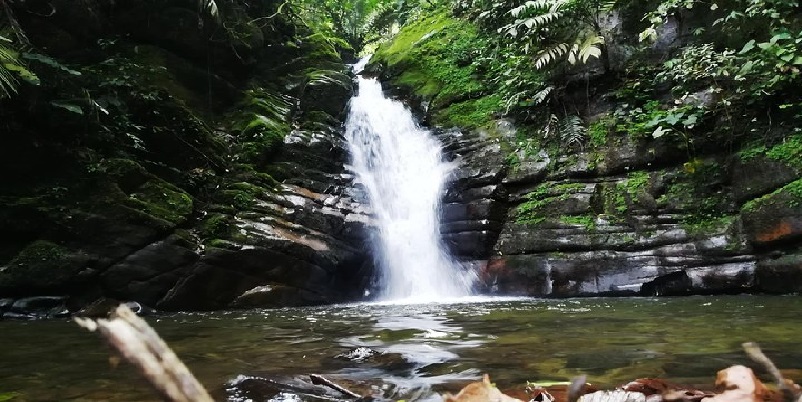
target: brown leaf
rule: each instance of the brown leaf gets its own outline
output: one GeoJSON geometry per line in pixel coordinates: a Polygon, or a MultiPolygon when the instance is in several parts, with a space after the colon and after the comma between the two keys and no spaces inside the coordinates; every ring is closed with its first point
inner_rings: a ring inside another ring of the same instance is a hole
{"type": "Polygon", "coordinates": [[[773,401],[782,402],[782,394],[768,390],[756,377],[751,369],[741,365],[736,365],[718,372],[716,382],[716,390],[720,393],[708,398],[704,398],[701,402],[756,402],[773,401]],[[779,399],[775,399],[778,395],[779,399]]]}
{"type": "Polygon", "coordinates": [[[490,381],[489,376],[485,374],[482,382],[475,382],[467,385],[455,396],[448,394],[443,396],[445,402],[524,402],[518,399],[513,398],[504,394],[495,387],[490,381]]]}

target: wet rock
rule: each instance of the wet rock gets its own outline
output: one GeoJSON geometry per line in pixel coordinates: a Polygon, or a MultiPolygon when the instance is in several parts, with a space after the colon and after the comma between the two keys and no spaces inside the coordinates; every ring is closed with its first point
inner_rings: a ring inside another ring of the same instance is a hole
{"type": "Polygon", "coordinates": [[[337,358],[358,362],[364,361],[373,357],[380,354],[380,352],[374,350],[366,347],[358,347],[347,352],[334,356],[337,358]]]}
{"type": "Polygon", "coordinates": [[[732,189],[734,198],[740,203],[744,202],[767,193],[785,185],[793,181],[799,177],[799,172],[791,167],[784,163],[761,156],[756,157],[745,161],[741,158],[736,158],[732,165],[731,171],[732,189]]]}
{"type": "Polygon", "coordinates": [[[76,251],[52,242],[43,240],[38,240],[29,244],[21,251],[6,266],[0,266],[0,295],[19,295],[66,291],[69,286],[78,283],[77,274],[85,268],[86,264],[90,261],[90,257],[81,251],[76,251]]]}
{"type": "Polygon", "coordinates": [[[755,286],[758,291],[769,293],[787,293],[802,292],[802,254],[790,254],[780,256],[775,259],[765,259],[757,262],[755,274],[755,286]]]}
{"type": "Polygon", "coordinates": [[[229,401],[264,401],[273,400],[292,401],[296,400],[311,401],[354,400],[330,388],[313,385],[310,380],[292,377],[281,377],[277,376],[269,378],[241,375],[225,384],[225,391],[229,401]]]}
{"type": "Polygon", "coordinates": [[[123,302],[113,299],[102,297],[87,305],[74,314],[75,316],[95,318],[99,318],[108,317],[112,311],[122,304],[129,308],[133,312],[141,316],[145,316],[154,314],[158,311],[154,309],[135,301],[129,301],[123,302]]]}
{"type": "Polygon", "coordinates": [[[8,309],[12,306],[14,302],[14,298],[0,298],[0,312],[4,311],[8,309]]]}
{"type": "Polygon", "coordinates": [[[802,197],[792,190],[797,186],[802,186],[802,180],[798,180],[770,194],[746,204],[741,211],[744,228],[748,241],[757,247],[764,247],[780,245],[802,239],[802,208],[799,207],[802,197]]]}
{"type": "Polygon", "coordinates": [[[326,298],[321,295],[305,290],[289,286],[278,284],[258,286],[245,292],[234,300],[231,304],[232,307],[243,308],[272,308],[288,306],[293,306],[316,305],[325,303],[326,298]]]}
{"type": "Polygon", "coordinates": [[[327,71],[328,77],[324,80],[318,80],[306,85],[300,101],[300,109],[306,111],[315,110],[325,112],[332,116],[341,116],[344,110],[344,106],[353,94],[352,81],[350,77],[343,71],[327,71]]]}
{"type": "Polygon", "coordinates": [[[1,317],[8,319],[37,319],[66,317],[70,315],[69,309],[67,307],[67,298],[60,296],[38,296],[34,297],[29,297],[15,300],[7,310],[1,317]]]}
{"type": "Polygon", "coordinates": [[[102,297],[90,303],[79,310],[74,315],[82,317],[99,318],[108,317],[112,310],[121,304],[119,301],[111,298],[102,297]]]}
{"type": "Polygon", "coordinates": [[[646,294],[658,294],[662,291],[686,294],[737,293],[753,290],[755,264],[751,257],[723,257],[716,260],[695,256],[696,252],[691,249],[686,256],[681,249],[659,248],[654,250],[629,251],[598,250],[593,251],[492,256],[480,275],[487,288],[497,288],[499,292],[538,296],[557,296],[562,297],[598,295],[633,295],[642,292],[646,294]]]}
{"type": "Polygon", "coordinates": [[[172,235],[167,238],[151,244],[131,254],[121,261],[111,266],[101,275],[102,283],[108,290],[108,294],[113,295],[121,299],[128,299],[135,298],[146,304],[155,305],[176,283],[180,278],[180,270],[185,269],[193,264],[200,257],[194,250],[197,246],[176,235],[172,235]]]}
{"type": "Polygon", "coordinates": [[[686,271],[682,270],[663,275],[641,285],[640,293],[643,295],[652,296],[666,296],[687,294],[692,289],[692,282],[686,271]]]}

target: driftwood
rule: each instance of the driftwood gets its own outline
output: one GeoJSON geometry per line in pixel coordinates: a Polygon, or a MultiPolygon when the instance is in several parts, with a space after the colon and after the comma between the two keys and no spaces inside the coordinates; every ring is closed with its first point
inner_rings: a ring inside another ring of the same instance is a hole
{"type": "Polygon", "coordinates": [[[796,390],[789,386],[789,381],[783,377],[781,372],[771,360],[762,352],[757,343],[752,342],[742,343],[742,346],[749,357],[754,361],[762,365],[775,380],[777,383],[778,389],[783,393],[784,397],[787,402],[802,402],[802,395],[796,390]]]}
{"type": "Polygon", "coordinates": [[[335,390],[343,394],[357,399],[362,398],[362,396],[335,383],[331,381],[320,375],[314,374],[310,374],[310,378],[313,385],[321,385],[326,386],[335,390]]]}
{"type": "Polygon", "coordinates": [[[212,402],[213,400],[205,389],[169,347],[147,323],[123,304],[114,310],[110,318],[94,320],[86,318],[75,318],[76,323],[92,332],[96,331],[129,362],[136,366],[164,400],[175,402],[212,402]]]}

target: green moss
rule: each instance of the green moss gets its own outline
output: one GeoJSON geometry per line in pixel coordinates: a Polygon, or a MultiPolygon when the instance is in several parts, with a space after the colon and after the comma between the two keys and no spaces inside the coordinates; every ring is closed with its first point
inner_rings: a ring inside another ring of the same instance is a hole
{"type": "Polygon", "coordinates": [[[529,193],[524,197],[528,200],[516,206],[516,223],[523,224],[536,224],[541,222],[546,219],[545,213],[548,206],[553,203],[567,200],[573,194],[586,188],[582,183],[564,183],[558,184],[548,183],[544,183],[535,188],[535,190],[529,193]]]}
{"type": "Polygon", "coordinates": [[[8,293],[16,292],[22,288],[33,287],[45,289],[61,286],[72,280],[77,272],[82,269],[85,261],[73,257],[74,253],[66,247],[44,240],[38,240],[29,244],[12,259],[0,273],[0,289],[8,293]]]}
{"type": "Polygon", "coordinates": [[[204,245],[208,248],[215,248],[227,250],[237,250],[241,249],[241,245],[231,241],[222,239],[212,239],[205,242],[204,245]]]}
{"type": "Polygon", "coordinates": [[[802,135],[797,135],[787,139],[780,144],[776,145],[767,151],[766,156],[772,159],[785,162],[797,168],[802,169],[802,135]]]}
{"type": "Polygon", "coordinates": [[[607,137],[611,127],[613,126],[614,121],[610,118],[603,118],[596,121],[589,126],[588,131],[588,135],[590,139],[591,145],[597,148],[606,145],[607,141],[607,137]]]}
{"type": "Polygon", "coordinates": [[[562,216],[558,219],[563,223],[571,225],[579,225],[584,226],[586,230],[595,230],[597,225],[596,222],[596,217],[591,215],[565,215],[567,216],[562,216]]]}
{"type": "Polygon", "coordinates": [[[255,195],[248,191],[226,189],[220,192],[217,197],[220,202],[226,204],[233,206],[236,210],[246,210],[255,205],[255,195]]]}
{"type": "Polygon", "coordinates": [[[335,63],[339,65],[343,62],[337,48],[352,48],[349,44],[341,39],[329,36],[319,32],[302,38],[301,48],[305,57],[318,63],[335,63]]]}
{"type": "Polygon", "coordinates": [[[235,112],[229,116],[232,130],[237,133],[238,143],[236,153],[240,161],[248,163],[259,164],[266,162],[282,145],[286,134],[290,131],[289,118],[292,107],[289,99],[273,91],[263,88],[258,88],[246,91],[245,95],[237,107],[235,112]]]}
{"type": "Polygon", "coordinates": [[[493,114],[501,110],[501,99],[498,95],[484,96],[491,92],[478,70],[474,60],[488,42],[479,32],[476,26],[470,22],[453,17],[447,12],[441,12],[421,19],[405,26],[397,36],[378,50],[372,62],[385,64],[394,83],[407,89],[424,98],[431,101],[431,107],[435,114],[435,124],[456,125],[468,128],[484,126],[489,122],[493,114]]]}
{"type": "Polygon", "coordinates": [[[70,251],[64,247],[48,241],[42,240],[37,240],[30,244],[11,261],[10,265],[27,266],[32,266],[46,264],[50,264],[56,261],[62,260],[70,251]]]}
{"type": "Polygon", "coordinates": [[[213,213],[208,216],[202,221],[198,227],[200,236],[203,238],[217,238],[224,237],[230,233],[233,227],[233,222],[231,216],[219,213],[213,213]]]}
{"type": "Polygon", "coordinates": [[[784,141],[774,146],[770,147],[763,145],[752,145],[737,153],[742,160],[747,161],[756,158],[760,156],[764,156],[770,159],[781,162],[796,169],[802,170],[802,135],[797,134],[785,139],[784,141]]]}
{"type": "Polygon", "coordinates": [[[22,394],[17,392],[0,392],[0,402],[3,402],[12,401],[17,398],[22,398],[22,394]]]}
{"type": "Polygon", "coordinates": [[[456,126],[469,129],[483,127],[492,121],[495,114],[501,111],[502,107],[502,102],[500,97],[496,95],[490,95],[478,99],[474,99],[450,105],[445,109],[435,115],[434,123],[445,126],[456,126]]]}
{"type": "Polygon", "coordinates": [[[773,202],[777,197],[786,194],[790,197],[789,206],[794,207],[799,207],[802,203],[802,179],[798,179],[770,193],[758,198],[746,202],[742,207],[742,211],[750,212],[759,209],[762,205],[773,202]]]}
{"type": "Polygon", "coordinates": [[[648,172],[644,171],[635,171],[628,174],[627,178],[617,183],[613,186],[609,186],[605,189],[603,210],[608,213],[622,215],[626,213],[634,203],[640,193],[645,191],[650,181],[650,176],[648,172]]]}
{"type": "Polygon", "coordinates": [[[682,228],[690,235],[695,237],[708,235],[718,233],[729,227],[735,221],[736,216],[699,215],[693,215],[681,222],[682,228]]]}
{"type": "Polygon", "coordinates": [[[130,195],[127,204],[148,214],[175,224],[183,223],[193,211],[193,202],[191,197],[185,192],[171,184],[160,179],[151,179],[130,195]]]}
{"type": "Polygon", "coordinates": [[[435,14],[406,26],[400,31],[396,37],[385,45],[380,47],[374,56],[377,60],[381,60],[392,66],[411,56],[411,52],[423,42],[445,27],[455,22],[446,12],[435,14]]]}

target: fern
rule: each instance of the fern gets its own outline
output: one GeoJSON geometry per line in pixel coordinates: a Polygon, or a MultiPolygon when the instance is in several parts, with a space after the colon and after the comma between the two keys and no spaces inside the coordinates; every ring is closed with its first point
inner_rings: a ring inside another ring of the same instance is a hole
{"type": "Polygon", "coordinates": [[[559,129],[560,142],[567,147],[575,146],[582,148],[587,136],[587,129],[580,118],[575,115],[569,115],[560,120],[559,129]]]}
{"type": "Polygon", "coordinates": [[[11,96],[17,92],[17,88],[18,82],[16,78],[9,67],[17,63],[16,52],[9,48],[2,45],[0,45],[0,98],[6,98],[11,96]]]}
{"type": "MultiPolygon", "coordinates": [[[[40,83],[38,76],[27,68],[27,66],[20,60],[20,56],[18,51],[12,47],[0,44],[0,98],[7,98],[17,93],[17,89],[20,82],[20,79],[31,84],[36,85],[40,83]]],[[[0,36],[0,41],[11,43],[10,39],[0,36]]]]}
{"type": "Polygon", "coordinates": [[[532,97],[533,101],[535,105],[538,105],[544,102],[547,98],[553,91],[555,87],[550,85],[539,91],[532,97]]]}
{"type": "Polygon", "coordinates": [[[572,65],[579,63],[585,64],[591,57],[598,58],[602,55],[600,46],[605,43],[604,37],[600,35],[590,34],[583,38],[578,37],[572,46],[566,43],[561,43],[541,51],[535,57],[535,69],[542,69],[561,58],[566,57],[568,62],[572,65]]]}
{"type": "Polygon", "coordinates": [[[543,129],[544,135],[547,138],[559,133],[559,118],[555,114],[551,114],[547,120],[546,124],[543,129]]]}
{"type": "Polygon", "coordinates": [[[220,20],[219,10],[217,4],[215,0],[198,0],[198,5],[199,15],[202,16],[207,15],[214,20],[219,22],[220,20]]]}
{"type": "Polygon", "coordinates": [[[558,59],[562,57],[569,52],[570,48],[567,43],[561,43],[549,48],[545,49],[538,53],[535,57],[535,69],[542,69],[558,59]]]}

